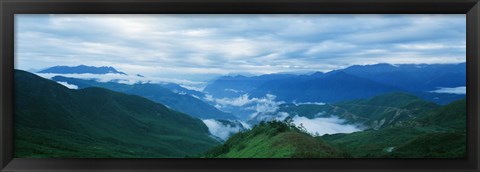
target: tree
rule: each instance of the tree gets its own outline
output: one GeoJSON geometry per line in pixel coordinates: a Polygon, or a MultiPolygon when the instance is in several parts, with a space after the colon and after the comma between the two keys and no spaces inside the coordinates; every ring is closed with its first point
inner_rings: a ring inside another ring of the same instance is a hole
{"type": "Polygon", "coordinates": [[[292,122],[294,122],[292,117],[289,116],[287,117],[282,121],[290,128],[294,128],[295,126],[296,125],[292,122]]]}
{"type": "Polygon", "coordinates": [[[304,126],[303,123],[300,123],[298,127],[299,130],[304,133],[308,133],[308,132],[304,126]]]}

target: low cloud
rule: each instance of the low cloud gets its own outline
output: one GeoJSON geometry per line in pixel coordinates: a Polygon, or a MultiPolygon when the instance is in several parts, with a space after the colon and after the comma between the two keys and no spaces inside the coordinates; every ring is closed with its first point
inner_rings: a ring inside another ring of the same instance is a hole
{"type": "Polygon", "coordinates": [[[73,84],[70,84],[66,82],[56,82],[70,89],[78,89],[78,86],[73,84]]]}
{"type": "Polygon", "coordinates": [[[212,95],[208,94],[205,93],[205,98],[203,98],[207,101],[211,102],[215,102],[215,100],[212,95]]]}
{"type": "Polygon", "coordinates": [[[223,106],[225,105],[236,106],[238,107],[246,105],[246,104],[254,102],[254,100],[253,99],[249,99],[249,95],[247,94],[245,94],[237,98],[227,98],[215,99],[214,101],[218,104],[223,106]]]}
{"type": "Polygon", "coordinates": [[[215,136],[221,138],[222,140],[226,140],[232,135],[246,128],[247,128],[251,127],[242,122],[239,122],[240,125],[235,125],[226,124],[226,125],[216,120],[212,119],[204,119],[206,120],[202,120],[208,128],[210,133],[215,136]]]}
{"type": "Polygon", "coordinates": [[[345,124],[345,120],[341,119],[337,117],[323,118],[317,118],[311,119],[304,117],[297,116],[293,117],[293,123],[297,126],[303,125],[307,131],[308,132],[313,135],[319,134],[318,135],[341,133],[350,133],[358,131],[361,131],[361,129],[354,125],[349,124],[345,124]]]}
{"type": "Polygon", "coordinates": [[[238,90],[232,89],[230,89],[228,88],[223,90],[228,91],[236,93],[243,92],[238,90]]]}
{"type": "Polygon", "coordinates": [[[286,102],[280,101],[275,101],[276,97],[276,96],[271,94],[267,94],[265,97],[257,98],[250,98],[248,94],[243,95],[236,98],[228,98],[214,99],[208,95],[206,99],[212,101],[216,103],[215,107],[224,109],[227,108],[232,108],[237,109],[239,108],[253,112],[254,113],[250,113],[250,118],[254,118],[259,114],[265,113],[274,112],[279,109],[279,105],[284,103],[286,102]]]}
{"type": "Polygon", "coordinates": [[[273,120],[282,121],[289,116],[289,114],[285,112],[279,112],[275,114],[268,113],[266,114],[261,114],[260,116],[260,114],[255,117],[255,120],[260,121],[269,121],[273,120]]]}
{"type": "MultiPolygon", "coordinates": [[[[182,84],[184,85],[179,85],[182,87],[187,89],[196,91],[203,92],[203,91],[206,86],[207,85],[188,85],[182,84]]],[[[203,83],[197,83],[200,84],[205,84],[203,83]]]]}
{"type": "Polygon", "coordinates": [[[270,120],[282,121],[286,119],[287,117],[291,116],[294,124],[298,127],[299,126],[303,126],[306,130],[306,131],[312,135],[319,135],[341,133],[350,133],[363,130],[355,125],[349,124],[345,124],[346,121],[335,116],[329,117],[319,117],[320,116],[324,116],[325,112],[321,112],[314,116],[318,117],[311,119],[310,118],[299,116],[294,114],[290,114],[286,112],[279,112],[277,113],[263,113],[256,116],[255,120],[258,121],[272,121],[270,120]]]}
{"type": "Polygon", "coordinates": [[[273,112],[277,109],[280,104],[285,103],[283,102],[275,102],[276,96],[271,94],[267,94],[265,97],[257,98],[250,98],[248,94],[244,94],[236,98],[228,98],[214,99],[211,97],[207,95],[207,100],[213,101],[219,105],[224,106],[234,106],[239,107],[248,106],[247,109],[254,110],[258,112],[264,112],[269,111],[273,112]]]}
{"type": "Polygon", "coordinates": [[[298,102],[293,102],[296,106],[303,105],[311,104],[316,105],[325,105],[325,103],[321,102],[304,102],[296,103],[298,102]]]}
{"type": "MultiPolygon", "coordinates": [[[[256,112],[250,116],[253,118],[257,115],[261,113],[265,113],[274,112],[278,110],[280,104],[286,103],[282,101],[277,102],[276,100],[275,102],[276,96],[269,94],[267,94],[266,97],[259,99],[257,99],[261,101],[257,101],[255,105],[247,108],[248,109],[253,110],[256,112]]],[[[255,97],[254,99],[256,99],[255,97]]]]}
{"type": "Polygon", "coordinates": [[[189,95],[197,99],[202,100],[201,98],[193,94],[191,94],[189,95]]]}
{"type": "Polygon", "coordinates": [[[181,84],[184,88],[187,84],[188,85],[192,87],[200,85],[205,85],[205,83],[204,82],[200,82],[192,81],[181,79],[161,78],[157,77],[153,77],[133,75],[127,75],[110,73],[106,74],[91,74],[87,73],[83,74],[67,74],[45,73],[35,73],[38,75],[44,78],[50,79],[55,76],[62,76],[71,78],[86,79],[93,79],[99,82],[106,82],[115,81],[124,84],[147,83],[172,83],[181,84]]]}
{"type": "Polygon", "coordinates": [[[432,91],[429,92],[435,93],[439,93],[456,94],[465,95],[466,93],[466,87],[464,86],[462,87],[455,87],[451,88],[441,87],[439,89],[432,91]]]}

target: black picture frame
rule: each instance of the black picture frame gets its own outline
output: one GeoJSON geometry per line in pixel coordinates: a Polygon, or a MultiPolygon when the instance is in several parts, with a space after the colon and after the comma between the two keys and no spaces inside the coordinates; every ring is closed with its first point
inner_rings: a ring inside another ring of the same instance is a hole
{"type": "Polygon", "coordinates": [[[0,168],[2,172],[23,171],[337,171],[463,171],[479,171],[479,119],[479,82],[480,65],[479,61],[480,37],[480,5],[479,0],[0,0],[1,21],[0,50],[1,54],[0,69],[0,168]],[[245,13],[264,14],[316,14],[320,13],[333,14],[466,14],[467,28],[466,48],[467,64],[467,158],[463,159],[33,159],[13,158],[13,97],[14,41],[14,14],[136,14],[241,14],[245,13]]]}

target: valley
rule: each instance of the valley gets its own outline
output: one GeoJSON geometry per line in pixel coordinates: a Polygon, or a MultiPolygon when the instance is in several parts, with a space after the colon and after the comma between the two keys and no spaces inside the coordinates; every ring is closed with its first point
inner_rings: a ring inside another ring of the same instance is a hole
{"type": "Polygon", "coordinates": [[[395,65],[384,64],[356,66],[324,73],[316,72],[305,74],[272,74],[253,76],[220,76],[211,81],[201,90],[193,90],[177,83],[148,81],[149,77],[139,74],[131,75],[109,67],[80,66],[76,67],[57,66],[34,73],[19,70],[15,70],[16,94],[16,122],[17,157],[84,157],[167,158],[171,157],[212,158],[382,158],[386,157],[405,158],[465,157],[466,121],[466,104],[464,94],[435,91],[444,88],[465,87],[464,72],[465,63],[447,65],[395,65]],[[401,76],[402,83],[388,78],[385,73],[389,76],[401,76]],[[101,78],[107,75],[121,78],[106,80],[101,78]],[[142,78],[137,82],[126,81],[121,79],[142,78]],[[438,75],[427,83],[422,82],[433,75],[438,75]],[[90,77],[72,77],[79,74],[90,77]]]}

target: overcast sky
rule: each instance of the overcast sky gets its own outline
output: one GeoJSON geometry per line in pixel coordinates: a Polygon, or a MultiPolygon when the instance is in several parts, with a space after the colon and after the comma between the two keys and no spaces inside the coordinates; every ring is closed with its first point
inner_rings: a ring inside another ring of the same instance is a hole
{"type": "Polygon", "coordinates": [[[466,15],[23,15],[15,15],[15,24],[16,68],[26,70],[41,69],[57,65],[77,66],[81,64],[93,66],[111,66],[121,71],[131,74],[138,74],[168,78],[203,79],[213,76],[237,73],[264,74],[282,72],[328,71],[358,64],[391,63],[395,64],[414,63],[457,63],[466,61],[466,15]]]}

